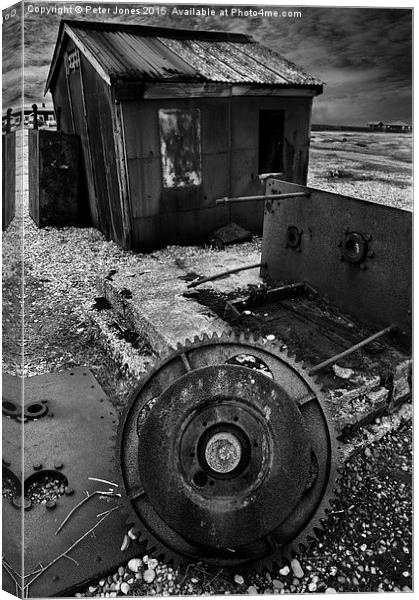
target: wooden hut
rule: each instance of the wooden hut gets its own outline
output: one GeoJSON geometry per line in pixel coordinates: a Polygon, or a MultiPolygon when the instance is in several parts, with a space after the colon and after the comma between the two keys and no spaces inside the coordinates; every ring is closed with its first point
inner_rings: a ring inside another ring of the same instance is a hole
{"type": "Polygon", "coordinates": [[[312,98],[322,92],[322,83],[273,51],[244,35],[206,31],[167,29],[128,24],[65,20],[61,23],[46,86],[51,91],[55,110],[63,132],[79,134],[81,140],[86,190],[91,223],[125,248],[146,250],[172,243],[190,243],[203,241],[209,233],[229,222],[234,222],[259,234],[262,228],[263,203],[250,202],[226,206],[215,204],[218,197],[261,194],[265,188],[258,175],[265,173],[280,173],[282,178],[300,184],[306,184],[312,98]]]}

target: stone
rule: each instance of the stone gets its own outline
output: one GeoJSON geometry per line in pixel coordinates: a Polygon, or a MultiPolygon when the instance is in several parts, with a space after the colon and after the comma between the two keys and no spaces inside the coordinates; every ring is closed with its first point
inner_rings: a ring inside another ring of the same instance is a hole
{"type": "Polygon", "coordinates": [[[286,576],[290,573],[290,569],[286,564],[284,567],[279,570],[279,573],[284,576],[286,576]]]}
{"type": "Polygon", "coordinates": [[[314,582],[310,582],[308,586],[309,591],[312,592],[316,591],[317,587],[316,583],[314,582]]]}
{"type": "Polygon", "coordinates": [[[130,591],[130,586],[127,582],[123,582],[121,585],[121,592],[125,595],[127,595],[130,591]]]}
{"type": "Polygon", "coordinates": [[[155,571],[151,569],[146,569],[143,574],[143,578],[146,583],[152,583],[154,580],[156,575],[155,571]]]}
{"type": "Polygon", "coordinates": [[[234,580],[237,585],[243,585],[244,583],[244,578],[240,575],[236,574],[234,577],[234,580]]]}
{"type": "Polygon", "coordinates": [[[284,585],[280,580],[276,579],[275,578],[272,582],[273,588],[278,590],[283,589],[284,585]]]}
{"type": "Polygon", "coordinates": [[[296,578],[300,579],[304,576],[304,572],[299,562],[295,557],[291,561],[291,568],[296,578]]]}
{"type": "Polygon", "coordinates": [[[256,587],[254,586],[249,586],[246,591],[247,594],[252,595],[257,595],[258,593],[258,591],[256,587]]]}
{"type": "Polygon", "coordinates": [[[155,570],[157,568],[158,564],[158,560],[156,559],[149,559],[147,564],[148,564],[149,569],[155,570]]]}
{"type": "Polygon", "coordinates": [[[354,375],[354,371],[351,369],[343,368],[336,364],[335,363],[332,367],[332,368],[336,376],[342,379],[349,379],[354,375]]]}
{"type": "Polygon", "coordinates": [[[143,563],[141,559],[139,558],[133,558],[129,560],[128,565],[127,565],[129,570],[134,573],[138,573],[141,569],[143,563]]]}
{"type": "Polygon", "coordinates": [[[337,592],[335,588],[329,587],[327,589],[326,587],[325,593],[328,594],[336,594],[337,592]]]}

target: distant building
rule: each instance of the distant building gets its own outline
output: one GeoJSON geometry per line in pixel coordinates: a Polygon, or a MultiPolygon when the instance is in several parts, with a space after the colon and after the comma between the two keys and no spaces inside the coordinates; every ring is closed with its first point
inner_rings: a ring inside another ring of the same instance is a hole
{"type": "Polygon", "coordinates": [[[406,123],[403,122],[399,120],[392,122],[388,123],[387,122],[385,126],[387,131],[402,132],[410,132],[412,129],[412,127],[406,123]]]}
{"type": "Polygon", "coordinates": [[[368,127],[372,130],[377,131],[400,132],[408,133],[412,131],[412,126],[399,120],[398,121],[390,122],[374,121],[368,123],[368,127]]]}
{"type": "Polygon", "coordinates": [[[368,127],[373,130],[384,130],[384,123],[380,121],[374,121],[369,123],[368,122],[368,127]]]}

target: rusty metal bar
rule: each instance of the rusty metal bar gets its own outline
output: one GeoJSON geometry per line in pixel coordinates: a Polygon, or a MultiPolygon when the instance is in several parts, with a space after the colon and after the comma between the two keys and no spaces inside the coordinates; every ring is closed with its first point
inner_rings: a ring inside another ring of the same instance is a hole
{"type": "Polygon", "coordinates": [[[268,199],[283,199],[299,197],[309,197],[311,192],[292,192],[294,193],[289,193],[265,195],[246,196],[229,198],[227,197],[216,199],[216,205],[235,203],[236,202],[259,201],[264,201],[268,199]]]}
{"type": "Polygon", "coordinates": [[[225,276],[246,270],[249,270],[255,268],[262,267],[266,267],[266,263],[257,263],[253,264],[224,271],[212,276],[207,277],[196,280],[187,285],[187,288],[192,288],[202,284],[208,282],[218,279],[225,276]]]}
{"type": "Polygon", "coordinates": [[[377,339],[380,338],[394,330],[398,327],[392,323],[391,325],[383,329],[360,342],[352,346],[346,350],[322,362],[310,369],[309,374],[312,375],[317,372],[345,357],[353,353],[359,349],[367,345],[377,339]]]}

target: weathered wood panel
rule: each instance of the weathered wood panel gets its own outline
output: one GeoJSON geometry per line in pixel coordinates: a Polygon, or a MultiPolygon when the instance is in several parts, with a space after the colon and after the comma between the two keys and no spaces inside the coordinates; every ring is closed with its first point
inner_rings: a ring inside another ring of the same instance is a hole
{"type": "Polygon", "coordinates": [[[108,237],[123,245],[123,233],[121,203],[121,193],[119,185],[115,150],[113,124],[112,120],[111,97],[109,86],[101,80],[96,72],[82,56],[81,68],[86,115],[86,124],[92,165],[92,169],[98,209],[100,229],[108,237]]]}
{"type": "Polygon", "coordinates": [[[77,135],[43,129],[44,130],[29,130],[29,211],[30,215],[38,227],[55,226],[59,227],[76,225],[80,222],[79,213],[79,186],[80,152],[79,139],[77,135]]]}
{"type": "Polygon", "coordinates": [[[2,135],[2,229],[5,231],[15,216],[16,180],[16,131],[2,135]]]}
{"type": "MultiPolygon", "coordinates": [[[[85,109],[82,90],[80,67],[67,72],[67,83],[68,93],[74,127],[73,131],[80,136],[82,152],[82,164],[84,172],[87,190],[88,211],[91,223],[103,231],[104,227],[101,220],[105,216],[99,210],[97,193],[94,175],[95,166],[91,158],[91,150],[85,113],[85,109]]],[[[70,52],[75,48],[72,42],[67,44],[67,51],[70,52]]]]}

